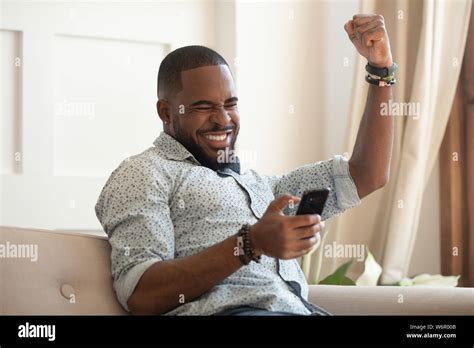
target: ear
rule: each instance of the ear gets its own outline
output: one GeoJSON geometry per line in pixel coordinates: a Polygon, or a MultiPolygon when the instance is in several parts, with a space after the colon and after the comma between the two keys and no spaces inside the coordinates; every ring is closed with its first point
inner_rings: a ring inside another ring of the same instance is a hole
{"type": "Polygon", "coordinates": [[[160,118],[166,126],[170,121],[170,111],[168,102],[165,100],[160,100],[162,99],[158,100],[156,106],[158,114],[160,118]]]}

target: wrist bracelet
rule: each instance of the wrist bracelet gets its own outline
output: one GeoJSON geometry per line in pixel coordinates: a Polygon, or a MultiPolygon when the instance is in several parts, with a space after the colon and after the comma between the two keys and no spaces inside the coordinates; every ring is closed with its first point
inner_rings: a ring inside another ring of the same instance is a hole
{"type": "Polygon", "coordinates": [[[260,262],[261,257],[256,255],[252,247],[250,237],[250,224],[244,224],[237,234],[237,245],[239,258],[243,265],[248,265],[251,261],[260,262]]]}
{"type": "Polygon", "coordinates": [[[368,62],[366,66],[366,70],[370,75],[374,75],[378,76],[382,78],[387,77],[394,74],[394,72],[398,69],[398,65],[394,62],[390,67],[379,68],[372,66],[368,62]]]}
{"type": "Polygon", "coordinates": [[[375,76],[374,76],[370,74],[366,75],[365,79],[368,83],[382,87],[391,86],[395,84],[396,82],[395,76],[393,74],[385,77],[383,78],[375,76]]]}

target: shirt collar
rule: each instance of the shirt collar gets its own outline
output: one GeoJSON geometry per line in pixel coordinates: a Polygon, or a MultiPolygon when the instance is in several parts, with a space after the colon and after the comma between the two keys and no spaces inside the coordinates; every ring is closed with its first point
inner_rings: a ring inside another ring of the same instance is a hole
{"type": "MultiPolygon", "coordinates": [[[[196,164],[201,165],[197,159],[178,141],[168,134],[162,131],[153,143],[159,153],[168,159],[174,160],[181,161],[188,159],[196,164]]],[[[240,162],[239,158],[235,155],[235,161],[228,164],[225,168],[218,170],[224,172],[228,168],[239,174],[240,174],[240,162]]]]}
{"type": "Polygon", "coordinates": [[[182,161],[188,158],[197,163],[199,163],[189,151],[178,141],[168,134],[162,131],[153,143],[160,154],[161,154],[168,159],[182,161]]]}

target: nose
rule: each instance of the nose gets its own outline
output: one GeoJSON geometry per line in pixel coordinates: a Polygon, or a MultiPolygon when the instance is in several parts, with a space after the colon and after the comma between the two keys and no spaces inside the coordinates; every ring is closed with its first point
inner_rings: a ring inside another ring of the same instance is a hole
{"type": "Polygon", "coordinates": [[[224,106],[223,106],[216,108],[216,109],[211,115],[211,121],[223,127],[226,126],[231,118],[228,113],[224,106]]]}

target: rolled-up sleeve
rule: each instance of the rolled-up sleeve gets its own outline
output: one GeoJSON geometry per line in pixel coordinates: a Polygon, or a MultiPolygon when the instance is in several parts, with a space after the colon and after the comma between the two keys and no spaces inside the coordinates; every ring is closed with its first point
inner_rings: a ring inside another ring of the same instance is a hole
{"type": "Polygon", "coordinates": [[[174,232],[168,202],[168,188],[165,180],[161,180],[146,163],[137,161],[122,164],[113,173],[102,191],[95,208],[97,216],[109,238],[111,249],[111,263],[114,286],[119,302],[128,311],[127,302],[144,272],[153,264],[160,261],[174,258],[174,232]]]}
{"type": "Polygon", "coordinates": [[[358,205],[360,201],[355,184],[350,174],[348,161],[344,156],[336,155],[332,159],[302,166],[286,174],[279,176],[272,176],[268,177],[273,192],[276,197],[282,194],[287,193],[297,196],[301,196],[305,190],[330,188],[331,190],[322,214],[322,220],[326,220],[333,216],[341,213],[348,209],[358,205]]]}

